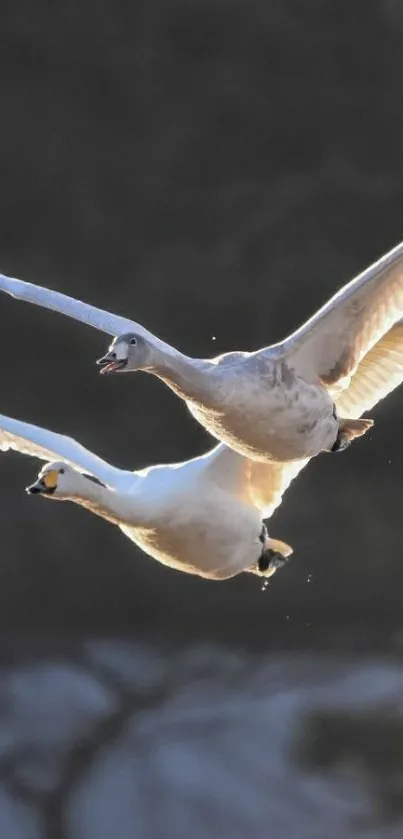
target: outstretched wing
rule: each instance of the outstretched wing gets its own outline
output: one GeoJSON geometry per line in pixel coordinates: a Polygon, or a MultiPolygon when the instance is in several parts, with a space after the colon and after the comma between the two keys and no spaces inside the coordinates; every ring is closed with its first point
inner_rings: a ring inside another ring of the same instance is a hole
{"type": "Polygon", "coordinates": [[[59,460],[64,460],[81,472],[89,473],[111,487],[115,486],[119,471],[83,447],[73,439],[40,427],[17,420],[0,414],[0,450],[5,451],[11,449],[46,461],[59,460]]]}
{"type": "Polygon", "coordinates": [[[17,299],[43,307],[60,313],[91,326],[112,336],[118,336],[128,332],[134,331],[147,337],[154,337],[145,328],[133,321],[100,309],[56,291],[17,279],[11,278],[0,274],[0,291],[4,291],[17,299]]]}
{"type": "Polygon", "coordinates": [[[360,362],[347,388],[339,394],[335,393],[335,400],[339,415],[345,418],[357,418],[372,408],[403,382],[403,320],[393,326],[364,357],[360,362]]]}
{"type": "Polygon", "coordinates": [[[310,459],[306,459],[284,463],[275,462],[271,463],[266,463],[254,461],[250,461],[249,485],[249,491],[252,502],[261,512],[263,518],[269,518],[281,503],[283,495],[299,472],[306,466],[310,459]]]}
{"type": "Polygon", "coordinates": [[[403,318],[403,243],[401,243],[341,289],[337,294],[282,344],[282,348],[293,367],[304,375],[319,377],[325,386],[331,387],[338,383],[342,386],[354,372],[357,366],[367,353],[396,322],[403,318]]]}
{"type": "Polygon", "coordinates": [[[215,483],[220,485],[228,492],[237,496],[258,509],[263,518],[268,518],[281,503],[283,494],[304,466],[308,463],[309,459],[284,463],[278,462],[257,462],[242,456],[221,443],[208,453],[197,459],[204,467],[206,474],[212,475],[215,483]]]}

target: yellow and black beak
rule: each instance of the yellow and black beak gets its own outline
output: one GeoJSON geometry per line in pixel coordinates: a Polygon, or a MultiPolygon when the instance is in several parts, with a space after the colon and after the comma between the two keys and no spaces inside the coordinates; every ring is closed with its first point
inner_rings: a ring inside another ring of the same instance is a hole
{"type": "Polygon", "coordinates": [[[57,470],[51,470],[38,477],[36,482],[26,488],[26,492],[29,494],[41,494],[50,495],[54,493],[56,489],[58,481],[58,474],[57,470]]]}

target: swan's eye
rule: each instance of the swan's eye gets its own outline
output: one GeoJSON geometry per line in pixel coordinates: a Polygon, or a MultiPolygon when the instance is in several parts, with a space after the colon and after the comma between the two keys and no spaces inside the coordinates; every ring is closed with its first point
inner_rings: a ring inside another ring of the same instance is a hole
{"type": "Polygon", "coordinates": [[[62,468],[59,470],[59,474],[63,474],[65,473],[65,469],[63,468],[62,468]]]}
{"type": "Polygon", "coordinates": [[[131,338],[130,340],[130,344],[133,346],[137,344],[137,342],[136,338],[131,338]]]}

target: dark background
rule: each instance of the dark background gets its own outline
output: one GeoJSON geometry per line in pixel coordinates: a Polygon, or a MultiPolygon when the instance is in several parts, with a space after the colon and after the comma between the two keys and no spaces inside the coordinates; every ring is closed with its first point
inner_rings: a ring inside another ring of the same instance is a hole
{"type": "MultiPolygon", "coordinates": [[[[402,139],[403,10],[400,4],[381,0],[357,4],[290,0],[228,3],[224,0],[26,3],[13,1],[2,5],[1,45],[0,266],[2,272],[58,289],[137,320],[185,352],[203,357],[234,349],[253,349],[275,341],[291,331],[342,284],[402,238],[403,174],[402,139]]],[[[255,641],[275,632],[277,642],[287,635],[309,645],[315,634],[352,625],[390,630],[400,621],[403,581],[401,511],[402,395],[396,392],[376,412],[376,430],[340,457],[321,456],[296,480],[270,528],[295,547],[293,560],[262,597],[254,577],[212,584],[171,572],[140,553],[115,529],[73,505],[49,505],[26,497],[22,489],[35,476],[37,464],[12,454],[1,457],[1,545],[0,625],[3,629],[126,630],[255,641]]],[[[2,412],[72,435],[109,461],[127,468],[185,459],[207,450],[213,442],[162,383],[143,375],[101,379],[93,365],[109,340],[90,328],[2,297],[0,301],[2,412]]]]}
{"type": "MultiPolygon", "coordinates": [[[[375,429],[340,456],[321,455],[297,478],[269,526],[272,533],[294,545],[295,555],[262,595],[258,580],[250,575],[214,584],[166,569],[140,552],[116,529],[73,504],[50,504],[24,495],[40,464],[13,453],[0,455],[0,834],[8,839],[264,839],[351,839],[399,839],[403,820],[402,617],[402,393],[397,391],[375,410],[375,429]]],[[[234,349],[255,349],[286,336],[345,282],[403,238],[403,4],[397,0],[237,0],[73,0],[56,2],[3,0],[0,13],[0,272],[55,288],[134,319],[190,355],[207,356],[234,349]]],[[[99,377],[94,362],[109,344],[102,334],[61,317],[0,296],[1,412],[68,434],[113,463],[127,468],[190,458],[215,444],[168,389],[150,375],[99,377]]]]}

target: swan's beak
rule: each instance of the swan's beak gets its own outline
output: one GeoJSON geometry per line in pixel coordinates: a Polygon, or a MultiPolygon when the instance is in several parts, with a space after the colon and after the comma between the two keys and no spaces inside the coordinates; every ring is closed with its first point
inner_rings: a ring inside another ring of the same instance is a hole
{"type": "Polygon", "coordinates": [[[111,351],[104,356],[97,360],[96,363],[100,368],[100,373],[103,374],[117,372],[123,369],[127,366],[128,358],[124,358],[118,359],[113,351],[111,351]]]}
{"type": "Polygon", "coordinates": [[[37,481],[25,488],[28,494],[41,494],[50,495],[54,493],[57,486],[57,482],[58,474],[56,470],[51,471],[47,472],[42,476],[37,479],[37,481]]]}
{"type": "Polygon", "coordinates": [[[37,480],[36,482],[26,487],[26,492],[29,494],[38,494],[42,493],[47,490],[46,489],[41,480],[37,480]]]}

